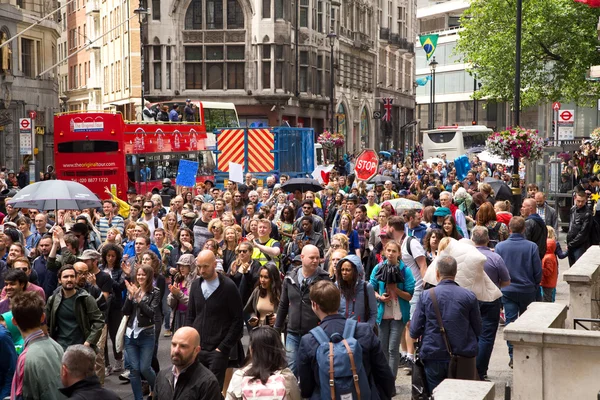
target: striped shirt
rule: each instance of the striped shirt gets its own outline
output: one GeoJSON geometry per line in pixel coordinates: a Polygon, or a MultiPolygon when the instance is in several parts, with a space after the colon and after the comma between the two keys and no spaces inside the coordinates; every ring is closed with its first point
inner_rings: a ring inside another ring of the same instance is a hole
{"type": "Polygon", "coordinates": [[[124,221],[122,217],[117,215],[118,216],[113,216],[110,225],[108,218],[104,217],[100,218],[96,223],[96,227],[100,233],[101,238],[101,242],[106,241],[107,235],[108,230],[112,227],[117,228],[122,236],[124,232],[124,221]]]}

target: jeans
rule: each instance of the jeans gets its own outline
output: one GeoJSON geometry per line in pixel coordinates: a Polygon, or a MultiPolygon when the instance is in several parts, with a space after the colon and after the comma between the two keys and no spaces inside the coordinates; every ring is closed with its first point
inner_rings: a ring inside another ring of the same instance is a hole
{"type": "Polygon", "coordinates": [[[568,251],[568,255],[569,267],[572,267],[579,258],[587,251],[588,247],[573,248],[569,247],[568,251]]]}
{"type": "MultiPolygon", "coordinates": [[[[120,353],[116,351],[116,336],[121,322],[123,318],[123,314],[120,308],[113,308],[108,311],[108,318],[107,322],[108,330],[108,335],[112,343],[112,348],[113,356],[115,361],[123,359],[123,354],[121,351],[120,353]]],[[[109,347],[107,342],[104,350],[105,364],[108,368],[109,363],[109,347]]]]}
{"type": "Polygon", "coordinates": [[[404,327],[404,322],[401,320],[383,319],[379,326],[379,336],[382,348],[395,379],[396,378],[400,359],[400,354],[399,352],[401,337],[404,327]]]}
{"type": "Polygon", "coordinates": [[[479,306],[482,320],[482,328],[478,344],[479,348],[476,360],[477,370],[481,380],[487,373],[487,372],[494,345],[499,323],[501,303],[501,299],[498,299],[492,302],[479,302],[479,306]]]}
{"type": "Polygon", "coordinates": [[[293,334],[288,332],[285,345],[286,349],[286,355],[288,366],[295,376],[298,376],[296,357],[297,359],[297,352],[300,344],[301,336],[296,334],[293,334]]]}
{"type": "Polygon", "coordinates": [[[148,382],[151,388],[154,388],[156,375],[151,366],[152,358],[154,347],[154,327],[141,331],[137,338],[132,338],[125,335],[125,348],[130,369],[130,380],[135,400],[143,400],[141,373],[148,382]]]}
{"type": "Polygon", "coordinates": [[[167,299],[168,295],[170,292],[169,290],[165,290],[164,295],[162,301],[162,313],[164,317],[164,329],[166,330],[170,330],[171,328],[171,309],[168,305],[167,303],[167,299]]]}
{"type": "MultiPolygon", "coordinates": [[[[518,316],[524,313],[529,305],[536,300],[538,291],[536,290],[530,293],[512,292],[503,292],[502,302],[504,307],[505,315],[505,326],[507,326],[518,318],[518,316]]],[[[509,355],[512,360],[513,354],[513,347],[511,343],[507,341],[509,355]]]]}
{"type": "Polygon", "coordinates": [[[200,362],[214,374],[217,379],[219,383],[219,387],[223,388],[225,376],[229,361],[229,354],[224,354],[215,350],[210,351],[204,350],[200,351],[198,358],[200,362]]]}
{"type": "Polygon", "coordinates": [[[424,367],[429,393],[433,393],[433,390],[445,379],[446,379],[448,374],[449,360],[444,361],[432,360],[424,360],[424,367]]]}

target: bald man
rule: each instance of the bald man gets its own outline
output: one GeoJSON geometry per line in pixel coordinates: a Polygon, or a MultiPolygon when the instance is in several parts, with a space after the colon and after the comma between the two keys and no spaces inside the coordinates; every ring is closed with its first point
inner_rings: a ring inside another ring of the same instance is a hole
{"type": "Polygon", "coordinates": [[[241,362],[244,357],[241,342],[243,325],[242,302],[238,288],[232,280],[216,271],[216,259],[214,253],[209,250],[203,250],[197,255],[196,264],[199,278],[193,282],[189,292],[188,311],[186,325],[194,327],[199,334],[202,351],[199,355],[199,361],[215,375],[222,389],[226,371],[230,357],[241,362]]]}
{"type": "Polygon", "coordinates": [[[198,356],[201,350],[200,343],[200,337],[197,331],[191,327],[183,327],[176,331],[172,338],[171,349],[171,357],[172,365],[160,371],[157,377],[155,390],[157,398],[163,400],[169,400],[178,398],[203,399],[209,400],[221,398],[221,390],[217,379],[211,371],[198,361],[198,356]]]}
{"type": "Polygon", "coordinates": [[[521,209],[521,214],[524,219],[525,217],[525,238],[530,241],[537,244],[540,257],[540,260],[543,259],[546,252],[547,230],[546,223],[537,213],[537,206],[536,201],[532,198],[526,198],[523,202],[521,209]]]}
{"type": "Polygon", "coordinates": [[[329,274],[320,267],[320,256],[319,249],[313,245],[304,245],[301,254],[302,265],[295,268],[289,272],[284,279],[281,298],[276,316],[275,329],[281,330],[288,315],[288,333],[286,339],[286,354],[289,367],[297,377],[296,357],[301,337],[317,326],[319,319],[312,310],[311,303],[309,296],[310,288],[313,284],[321,280],[329,280],[329,274]]]}

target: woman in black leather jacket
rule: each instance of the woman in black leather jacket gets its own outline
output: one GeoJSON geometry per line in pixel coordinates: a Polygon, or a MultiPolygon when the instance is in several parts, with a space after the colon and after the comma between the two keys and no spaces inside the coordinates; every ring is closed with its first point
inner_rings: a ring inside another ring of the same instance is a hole
{"type": "Polygon", "coordinates": [[[158,288],[153,287],[153,279],[154,271],[150,265],[140,265],[136,272],[136,283],[125,282],[128,294],[123,309],[123,314],[129,317],[125,338],[125,346],[130,366],[130,380],[135,400],[143,400],[141,374],[144,375],[153,391],[156,375],[151,366],[155,339],[155,325],[154,310],[160,309],[161,294],[158,288]]]}

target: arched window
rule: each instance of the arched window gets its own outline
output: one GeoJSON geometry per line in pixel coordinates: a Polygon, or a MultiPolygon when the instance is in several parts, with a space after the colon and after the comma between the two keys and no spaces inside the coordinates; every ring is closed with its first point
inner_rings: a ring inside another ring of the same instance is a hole
{"type": "Polygon", "coordinates": [[[237,0],[227,0],[227,27],[230,29],[244,29],[244,19],[243,12],[241,6],[237,0]]]}
{"type": "Polygon", "coordinates": [[[193,0],[189,6],[186,13],[185,20],[185,25],[184,23],[185,30],[199,30],[203,29],[202,26],[202,0],[193,0]]]}
{"type": "Polygon", "coordinates": [[[368,148],[369,142],[369,117],[367,107],[365,106],[362,110],[360,120],[360,130],[361,144],[362,148],[368,148]]]}

